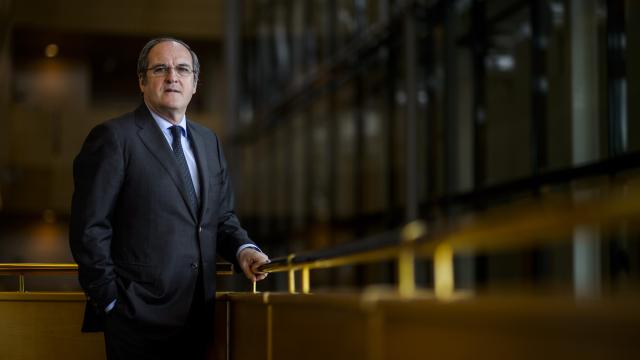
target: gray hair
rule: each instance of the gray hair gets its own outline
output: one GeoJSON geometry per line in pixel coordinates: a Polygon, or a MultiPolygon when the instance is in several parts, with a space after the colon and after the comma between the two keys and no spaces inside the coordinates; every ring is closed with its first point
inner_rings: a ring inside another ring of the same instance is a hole
{"type": "Polygon", "coordinates": [[[198,58],[195,52],[183,41],[175,38],[169,37],[162,37],[158,38],[155,38],[148,41],[141,51],[138,58],[137,69],[137,73],[139,78],[145,83],[147,79],[147,71],[149,64],[148,55],[152,48],[157,45],[163,42],[175,42],[180,44],[186,48],[191,54],[193,67],[194,81],[197,85],[200,70],[200,66],[198,58]]]}

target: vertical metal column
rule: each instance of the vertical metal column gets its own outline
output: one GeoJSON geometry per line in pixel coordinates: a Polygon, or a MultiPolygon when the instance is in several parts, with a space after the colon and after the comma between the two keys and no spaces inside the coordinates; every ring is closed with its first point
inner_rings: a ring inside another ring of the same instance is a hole
{"type": "Polygon", "coordinates": [[[313,132],[315,124],[315,118],[312,111],[305,111],[302,129],[304,138],[303,147],[303,157],[304,175],[306,179],[304,183],[305,189],[303,196],[304,196],[305,220],[305,225],[309,226],[313,223],[314,219],[313,198],[315,194],[316,183],[317,179],[314,175],[315,171],[313,157],[314,145],[313,132]]]}
{"type": "Polygon", "coordinates": [[[406,145],[406,197],[405,220],[408,222],[417,219],[418,215],[417,160],[417,59],[416,21],[414,13],[414,7],[411,6],[406,9],[404,16],[404,32],[406,80],[407,101],[406,104],[407,108],[406,129],[405,135],[406,145]]]}
{"type": "Polygon", "coordinates": [[[378,9],[379,17],[378,21],[381,22],[388,22],[390,18],[390,8],[391,10],[390,1],[392,0],[378,0],[378,9]]]}
{"type": "MultiPolygon", "coordinates": [[[[548,0],[529,0],[531,31],[531,46],[530,50],[531,68],[531,108],[530,112],[531,136],[530,144],[531,174],[537,175],[547,168],[548,160],[547,126],[548,112],[548,92],[547,55],[548,51],[551,17],[548,0]]],[[[541,278],[545,273],[547,268],[546,264],[548,257],[542,249],[533,249],[526,255],[529,259],[531,275],[534,282],[541,278]]],[[[537,196],[540,192],[539,186],[535,185],[532,190],[533,194],[537,196]]]]}
{"type": "MultiPolygon", "coordinates": [[[[364,175],[365,171],[365,146],[366,141],[365,136],[365,98],[366,86],[365,88],[366,64],[357,62],[359,63],[354,64],[356,68],[355,85],[355,112],[354,116],[355,124],[355,152],[353,192],[354,200],[354,213],[356,221],[355,228],[355,233],[356,239],[365,235],[365,225],[363,221],[364,209],[364,193],[366,178],[364,175]]],[[[363,0],[354,0],[354,5],[356,24],[356,38],[363,34],[367,25],[367,2],[363,0]]]]}
{"type": "Polygon", "coordinates": [[[597,20],[596,16],[597,8],[597,0],[571,0],[570,5],[570,32],[571,60],[570,67],[571,71],[572,149],[573,164],[578,165],[595,160],[599,157],[600,149],[598,130],[599,126],[598,119],[598,83],[597,20]]]}
{"type": "Polygon", "coordinates": [[[367,15],[367,2],[369,1],[363,0],[353,0],[355,9],[355,14],[357,33],[359,34],[363,32],[366,27],[368,22],[367,15]]]}
{"type": "MultiPolygon", "coordinates": [[[[398,72],[397,63],[397,58],[394,54],[398,38],[396,28],[399,25],[388,22],[389,28],[388,37],[382,49],[383,59],[385,65],[384,82],[385,109],[384,118],[385,149],[384,154],[383,165],[386,170],[384,175],[386,179],[385,200],[386,209],[385,222],[386,229],[392,229],[398,226],[398,215],[396,210],[397,198],[397,186],[395,161],[397,148],[395,143],[396,125],[396,106],[397,76],[398,72]]],[[[390,0],[380,0],[379,7],[382,19],[380,20],[387,22],[390,20],[390,0]]],[[[392,282],[395,277],[396,267],[391,262],[386,269],[387,281],[392,282]]]]}
{"type": "Polygon", "coordinates": [[[608,82],[608,150],[609,156],[616,156],[628,149],[628,124],[627,101],[627,84],[625,55],[626,51],[625,7],[624,0],[607,0],[607,60],[608,82]]]}
{"type": "MultiPolygon", "coordinates": [[[[337,186],[338,178],[337,164],[339,147],[339,143],[337,127],[337,83],[331,73],[331,78],[329,86],[329,98],[327,119],[328,123],[328,138],[327,145],[329,164],[328,188],[329,206],[330,230],[330,241],[332,245],[336,241],[337,205],[337,186]]],[[[328,9],[329,13],[327,25],[328,26],[327,33],[329,37],[329,52],[328,57],[331,58],[335,56],[337,52],[337,19],[338,13],[337,0],[328,0],[328,9]]],[[[339,273],[334,269],[330,270],[331,283],[336,284],[340,283],[339,273]]]]}
{"type": "Polygon", "coordinates": [[[295,148],[295,141],[288,141],[288,139],[293,139],[295,135],[295,118],[290,118],[280,126],[285,126],[285,137],[283,146],[285,150],[284,158],[285,166],[284,190],[284,194],[285,208],[283,214],[283,229],[284,233],[283,236],[289,237],[289,234],[293,232],[295,202],[294,195],[294,180],[295,175],[294,168],[295,158],[294,154],[295,148]]]}
{"type": "MultiPolygon", "coordinates": [[[[444,180],[445,194],[449,195],[455,193],[458,189],[458,176],[456,164],[458,158],[457,131],[458,114],[457,107],[458,69],[456,40],[457,36],[457,25],[456,0],[445,1],[444,18],[444,24],[445,28],[444,35],[444,71],[445,97],[444,102],[445,106],[444,111],[444,134],[445,138],[444,142],[445,154],[444,164],[445,174],[444,180]]],[[[451,208],[446,210],[450,212],[451,208]]]]}
{"type": "MultiPolygon", "coordinates": [[[[316,116],[313,112],[311,105],[308,110],[304,112],[304,117],[302,126],[302,130],[304,135],[303,150],[303,172],[306,180],[303,183],[305,187],[303,192],[304,202],[304,222],[305,226],[310,226],[313,220],[313,197],[315,193],[314,188],[316,178],[315,173],[313,157],[314,151],[313,130],[314,130],[316,116]]],[[[312,1],[304,1],[305,27],[305,38],[311,35],[310,25],[311,27],[312,1]]],[[[312,64],[311,58],[313,49],[308,48],[306,44],[305,47],[304,55],[306,67],[304,69],[305,72],[311,70],[312,64]]]]}
{"type": "Polygon", "coordinates": [[[485,10],[486,5],[484,0],[474,0],[472,7],[472,28],[471,32],[472,44],[473,72],[473,149],[474,164],[473,162],[474,186],[476,189],[484,185],[486,180],[486,93],[485,89],[486,77],[485,61],[486,57],[487,47],[486,21],[485,10]]]}
{"type": "MultiPolygon", "coordinates": [[[[598,132],[599,126],[598,109],[597,18],[597,0],[571,0],[569,15],[571,58],[570,68],[571,72],[572,150],[573,164],[577,165],[596,160],[599,156],[600,146],[598,132]]],[[[574,290],[577,297],[594,297],[600,293],[601,281],[600,236],[597,228],[582,226],[574,229],[573,256],[574,290]]],[[[576,189],[573,196],[577,199],[591,196],[590,191],[576,189]]]]}
{"type": "Polygon", "coordinates": [[[314,18],[321,15],[317,14],[313,6],[314,1],[310,0],[304,0],[304,11],[305,33],[303,39],[304,68],[306,73],[307,73],[313,69],[319,61],[318,56],[318,51],[320,35],[317,30],[313,29],[314,18]]]}
{"type": "MultiPolygon", "coordinates": [[[[0,176],[8,164],[9,159],[8,134],[9,105],[11,76],[11,34],[14,20],[15,2],[11,0],[0,1],[0,176]]],[[[3,207],[3,197],[0,191],[0,211],[3,207]]]]}
{"type": "MultiPolygon", "coordinates": [[[[239,129],[239,114],[241,91],[240,60],[242,59],[241,52],[241,28],[242,16],[241,1],[229,0],[225,0],[225,39],[224,43],[225,53],[225,63],[227,83],[227,103],[225,125],[231,138],[237,134],[239,129]]],[[[234,176],[235,173],[242,173],[242,167],[240,164],[245,162],[243,147],[247,144],[240,144],[227,149],[227,159],[230,164],[236,164],[230,167],[231,176],[235,179],[237,188],[243,188],[249,185],[249,181],[242,183],[244,176],[234,176]]],[[[252,191],[257,192],[255,188],[252,191]]]]}
{"type": "Polygon", "coordinates": [[[364,211],[364,195],[365,183],[364,168],[365,152],[364,115],[365,81],[364,77],[365,71],[362,67],[366,65],[360,64],[356,64],[357,67],[355,81],[355,101],[354,121],[355,125],[354,154],[354,161],[353,165],[354,177],[352,187],[354,205],[353,210],[355,221],[354,235],[357,239],[363,237],[365,233],[364,224],[362,220],[364,211]]]}
{"type": "MultiPolygon", "coordinates": [[[[338,138],[339,134],[337,130],[337,84],[334,78],[330,79],[329,92],[328,127],[329,134],[327,143],[328,147],[329,169],[329,185],[328,183],[330,217],[333,224],[337,215],[337,178],[338,174],[337,169],[337,156],[339,143],[338,138]]],[[[328,9],[329,13],[328,20],[328,29],[327,33],[329,37],[329,57],[333,57],[337,52],[337,0],[329,0],[329,4],[328,9]]]]}
{"type": "Polygon", "coordinates": [[[426,195],[427,202],[430,203],[435,200],[436,196],[437,174],[437,140],[438,136],[436,122],[437,116],[436,87],[435,89],[436,77],[435,53],[436,49],[434,36],[435,26],[432,20],[427,20],[426,29],[427,33],[422,45],[424,49],[425,57],[425,78],[427,102],[424,122],[426,122],[425,131],[425,138],[427,142],[426,153],[426,159],[427,163],[425,167],[426,195]]]}
{"type": "Polygon", "coordinates": [[[241,45],[240,47],[241,35],[240,24],[242,17],[241,5],[243,1],[231,0],[226,0],[225,5],[225,49],[227,80],[227,122],[226,126],[229,130],[230,134],[236,134],[239,121],[238,115],[241,78],[240,73],[241,45]]]}
{"type": "Polygon", "coordinates": [[[393,55],[395,50],[394,45],[396,42],[397,37],[395,29],[391,29],[389,33],[389,38],[386,44],[385,61],[386,66],[385,73],[386,109],[385,124],[386,146],[385,158],[384,163],[387,170],[386,175],[386,191],[387,227],[392,228],[397,225],[396,220],[397,187],[395,159],[396,155],[395,132],[396,134],[396,99],[395,97],[397,89],[397,57],[393,55]]]}
{"type": "MultiPolygon", "coordinates": [[[[355,66],[355,81],[354,118],[355,135],[354,142],[354,174],[352,191],[353,193],[353,218],[355,219],[354,234],[355,238],[361,238],[365,235],[364,210],[364,196],[365,182],[364,169],[365,147],[364,120],[365,94],[365,64],[357,62],[351,66],[355,66]]],[[[366,24],[366,3],[362,0],[354,0],[356,25],[356,31],[353,37],[356,39],[363,34],[366,24]]],[[[357,286],[364,286],[368,277],[367,268],[363,265],[358,265],[354,267],[355,273],[355,278],[357,286]]]]}
{"type": "Polygon", "coordinates": [[[550,18],[549,5],[546,0],[530,0],[530,18],[532,31],[531,48],[531,158],[532,174],[538,174],[542,170],[546,168],[548,163],[547,146],[548,83],[547,70],[547,55],[549,42],[550,18]]]}
{"type": "MultiPolygon", "coordinates": [[[[627,31],[626,27],[625,0],[607,0],[607,47],[608,115],[607,119],[608,127],[608,157],[614,157],[628,150],[628,136],[629,138],[626,56],[627,31]]],[[[625,225],[615,231],[612,239],[608,242],[609,276],[615,280],[620,273],[629,272],[628,262],[624,260],[629,254],[629,243],[625,240],[629,238],[627,226],[625,225]]]]}
{"type": "MultiPolygon", "coordinates": [[[[396,153],[395,139],[396,127],[396,105],[397,75],[398,71],[397,66],[397,58],[394,54],[395,50],[394,46],[398,43],[396,33],[397,23],[389,23],[389,32],[387,41],[383,50],[385,65],[384,83],[386,108],[384,123],[385,133],[385,157],[383,161],[385,170],[387,169],[385,174],[386,178],[386,227],[390,229],[396,226],[396,202],[397,204],[395,163],[396,153]]],[[[380,0],[380,11],[383,15],[385,20],[390,20],[390,0],[380,0]]]]}

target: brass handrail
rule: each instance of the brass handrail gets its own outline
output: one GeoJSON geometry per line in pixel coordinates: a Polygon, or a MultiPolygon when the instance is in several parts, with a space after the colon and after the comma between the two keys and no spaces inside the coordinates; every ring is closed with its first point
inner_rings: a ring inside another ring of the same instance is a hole
{"type": "Polygon", "coordinates": [[[291,254],[286,257],[273,259],[270,263],[261,266],[258,270],[270,273],[287,271],[289,275],[289,293],[295,293],[295,271],[302,271],[302,293],[310,293],[310,270],[391,260],[397,260],[398,275],[397,279],[398,291],[401,296],[411,296],[415,288],[414,260],[415,244],[427,235],[425,223],[421,221],[414,221],[404,226],[401,231],[387,234],[392,240],[397,239],[396,244],[386,241],[384,245],[377,248],[341,255],[313,258],[313,253],[300,255],[291,254]]]}
{"type": "MultiPolygon", "coordinates": [[[[25,287],[25,275],[30,274],[57,274],[72,274],[78,271],[78,265],[74,263],[0,263],[0,276],[18,276],[19,284],[18,292],[22,293],[26,292],[25,287]]],[[[216,276],[224,276],[233,275],[234,271],[232,263],[216,263],[216,276]]]]}
{"type": "Polygon", "coordinates": [[[38,273],[74,273],[78,270],[78,265],[74,263],[0,263],[0,275],[13,275],[17,273],[29,274],[38,273]]]}
{"type": "MultiPolygon", "coordinates": [[[[260,270],[268,273],[289,271],[290,292],[295,292],[295,279],[294,272],[302,270],[303,293],[309,293],[309,271],[315,269],[352,265],[381,261],[396,260],[398,264],[398,293],[409,296],[414,292],[413,255],[425,258],[433,258],[434,274],[434,291],[438,298],[449,298],[453,293],[454,286],[453,267],[453,258],[455,254],[467,251],[493,251],[503,249],[522,248],[552,242],[566,242],[573,237],[557,235],[570,235],[577,225],[597,224],[603,229],[621,221],[633,219],[640,214],[640,190],[630,186],[607,190],[600,198],[583,200],[572,196],[554,197],[522,205],[514,205],[492,210],[468,220],[466,224],[439,231],[427,231],[426,225],[420,221],[412,222],[404,226],[396,243],[347,254],[313,258],[318,252],[311,252],[303,255],[291,254],[286,257],[273,259],[271,263],[261,266],[260,270]]],[[[629,227],[638,226],[631,221],[629,227]]]]}

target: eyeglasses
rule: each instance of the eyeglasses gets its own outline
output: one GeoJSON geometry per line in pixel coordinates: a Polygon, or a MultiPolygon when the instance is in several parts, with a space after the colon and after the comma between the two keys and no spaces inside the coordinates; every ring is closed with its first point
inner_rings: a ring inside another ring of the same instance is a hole
{"type": "Polygon", "coordinates": [[[179,65],[174,67],[165,65],[158,65],[153,67],[145,69],[148,71],[151,71],[152,76],[156,77],[167,76],[172,68],[179,77],[187,77],[193,75],[193,71],[189,66],[179,65]]]}

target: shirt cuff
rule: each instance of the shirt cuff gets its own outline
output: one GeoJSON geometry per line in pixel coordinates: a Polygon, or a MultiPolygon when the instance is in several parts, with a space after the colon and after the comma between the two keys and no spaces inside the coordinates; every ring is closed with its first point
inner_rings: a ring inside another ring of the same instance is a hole
{"type": "Polygon", "coordinates": [[[117,299],[115,299],[110,303],[109,303],[105,309],[105,313],[109,313],[114,308],[117,301],[117,299]]]}
{"type": "Polygon", "coordinates": [[[255,249],[260,252],[262,252],[260,248],[255,245],[251,244],[244,244],[239,247],[236,253],[236,257],[237,259],[241,251],[247,248],[251,248],[255,249]]]}

